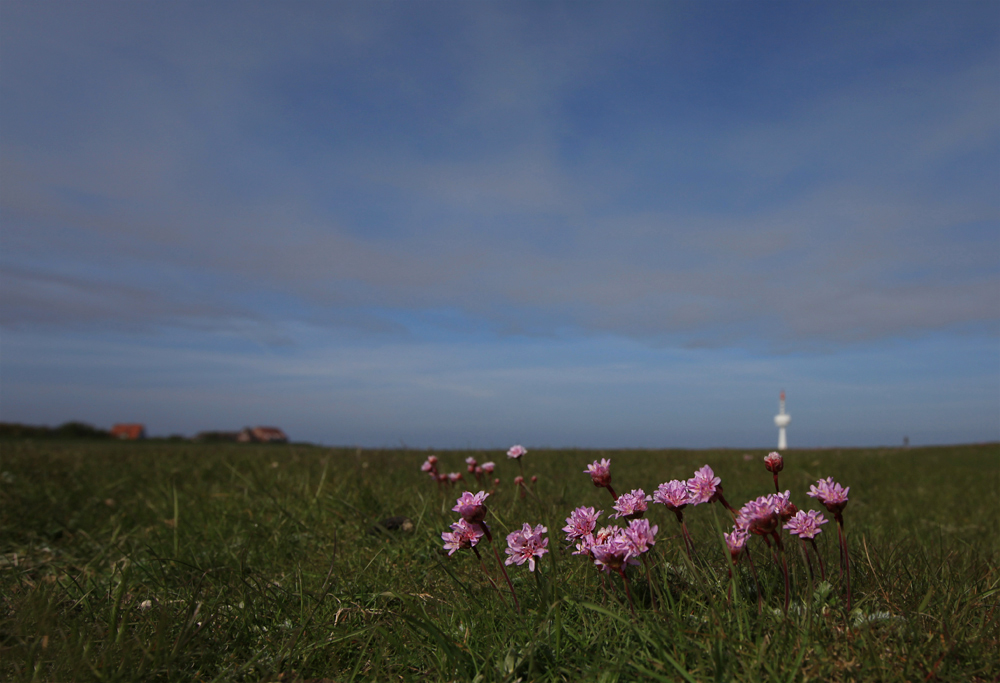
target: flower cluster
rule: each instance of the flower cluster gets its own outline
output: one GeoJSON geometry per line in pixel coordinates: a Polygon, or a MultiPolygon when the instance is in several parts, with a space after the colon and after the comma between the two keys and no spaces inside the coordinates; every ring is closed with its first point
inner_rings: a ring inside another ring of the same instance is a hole
{"type": "Polygon", "coordinates": [[[456,551],[462,549],[468,549],[477,545],[485,533],[477,526],[472,525],[464,519],[460,519],[459,521],[451,525],[452,532],[443,532],[441,536],[444,541],[444,546],[450,556],[456,551]]]}
{"type": "Polygon", "coordinates": [[[516,564],[523,565],[527,560],[530,571],[534,571],[536,558],[540,558],[547,553],[548,539],[542,537],[547,531],[546,526],[540,525],[533,527],[529,523],[524,523],[521,529],[507,535],[508,548],[504,552],[509,556],[505,561],[506,565],[516,564]]]}
{"type": "MultiPolygon", "coordinates": [[[[650,502],[661,505],[675,514],[680,524],[685,548],[690,558],[695,559],[694,544],[684,519],[683,510],[717,501],[733,514],[733,528],[723,536],[732,566],[746,554],[757,582],[757,571],[752,562],[751,539],[758,536],[771,551],[785,578],[785,610],[789,604],[789,582],[788,560],[782,540],[782,530],[801,540],[811,576],[813,569],[813,558],[818,561],[821,574],[825,580],[825,569],[816,540],[828,520],[817,510],[801,510],[791,501],[791,490],[777,490],[778,475],[784,468],[784,458],[774,451],[764,458],[765,469],[774,476],[775,492],[748,501],[738,510],[731,507],[723,495],[722,481],[708,464],[701,467],[688,480],[676,479],[659,484],[651,496],[640,487],[618,496],[611,487],[611,461],[606,458],[594,461],[584,470],[596,487],[608,489],[614,499],[613,516],[628,526],[609,525],[598,529],[598,523],[604,512],[588,506],[576,507],[566,519],[562,530],[574,555],[586,556],[601,572],[619,574],[634,612],[627,568],[638,563],[655,546],[658,529],[647,517],[650,502]]],[[[487,515],[486,502],[492,492],[465,492],[460,495],[452,509],[462,517],[441,536],[449,556],[462,549],[475,549],[484,537],[490,543],[517,606],[517,596],[503,566],[528,564],[528,570],[534,572],[541,558],[549,552],[546,526],[527,523],[507,535],[506,560],[501,561],[485,519],[487,515]]],[[[850,606],[850,568],[842,516],[850,490],[828,477],[810,487],[808,495],[819,500],[836,519],[841,548],[842,579],[846,574],[847,601],[850,606]]],[[[523,498],[526,492],[538,500],[526,483],[521,460],[528,450],[516,444],[507,451],[508,459],[517,460],[522,473],[513,479],[523,498]]],[[[484,474],[492,475],[497,465],[492,462],[478,463],[474,457],[465,460],[468,471],[479,478],[484,474]]],[[[431,455],[420,468],[439,481],[450,478],[437,472],[438,459],[431,455]]],[[[645,569],[648,581],[656,565],[647,561],[645,569]]],[[[756,595],[763,600],[759,582],[756,595]]]]}

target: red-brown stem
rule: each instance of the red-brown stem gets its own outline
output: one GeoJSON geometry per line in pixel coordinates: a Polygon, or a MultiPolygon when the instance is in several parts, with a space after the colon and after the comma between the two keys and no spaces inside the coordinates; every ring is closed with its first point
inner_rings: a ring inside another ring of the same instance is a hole
{"type": "Polygon", "coordinates": [[[694,551],[694,547],[693,540],[690,535],[686,527],[686,523],[682,518],[681,523],[683,536],[685,540],[685,545],[688,553],[689,559],[693,559],[694,551]]]}
{"type": "Polygon", "coordinates": [[[808,547],[805,543],[805,539],[803,539],[803,548],[810,576],[810,580],[814,579],[814,572],[812,564],[808,547]]]}
{"type": "Polygon", "coordinates": [[[850,575],[850,564],[845,535],[843,531],[843,520],[841,515],[837,513],[836,517],[838,524],[838,533],[842,550],[842,557],[843,569],[846,576],[847,604],[848,613],[850,612],[852,603],[850,575]]]}
{"type": "Polygon", "coordinates": [[[480,563],[482,569],[488,580],[495,590],[502,596],[502,593],[499,588],[494,581],[487,570],[482,558],[476,547],[472,545],[472,549],[480,563]]]}
{"type": "Polygon", "coordinates": [[[658,611],[658,607],[650,571],[649,564],[645,553],[641,557],[645,570],[649,587],[651,599],[653,604],[654,611],[658,611]]]}
{"type": "Polygon", "coordinates": [[[618,498],[618,496],[613,488],[610,484],[608,484],[604,486],[608,490],[612,496],[615,502],[617,502],[618,498]]]}
{"type": "Polygon", "coordinates": [[[815,553],[817,557],[821,573],[821,579],[825,582],[825,569],[821,554],[820,553],[814,539],[810,538],[809,540],[815,553]]]}
{"type": "Polygon", "coordinates": [[[518,601],[515,590],[493,541],[492,535],[488,527],[484,522],[480,522],[479,524],[492,548],[496,560],[510,589],[517,612],[520,613],[519,601],[518,601]]]}
{"type": "Polygon", "coordinates": [[[757,591],[758,599],[758,612],[762,612],[762,594],[757,572],[750,552],[749,543],[745,546],[745,552],[748,558],[757,591]]]}
{"type": "Polygon", "coordinates": [[[618,570],[623,580],[625,586],[626,592],[630,607],[632,613],[634,618],[636,615],[634,605],[630,592],[629,583],[624,571],[624,568],[619,568],[618,570]]]}
{"type": "Polygon", "coordinates": [[[787,614],[790,602],[790,585],[788,568],[786,555],[779,535],[776,530],[773,534],[777,548],[780,553],[781,559],[781,567],[783,572],[785,588],[784,611],[787,614]]]}
{"type": "Polygon", "coordinates": [[[776,472],[774,473],[773,474],[773,479],[776,492],[776,493],[780,493],[778,481],[778,473],[776,472]]]}

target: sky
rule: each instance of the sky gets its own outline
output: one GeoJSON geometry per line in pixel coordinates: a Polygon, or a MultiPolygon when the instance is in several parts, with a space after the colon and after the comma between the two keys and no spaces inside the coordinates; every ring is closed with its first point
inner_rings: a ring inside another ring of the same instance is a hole
{"type": "Polygon", "coordinates": [[[153,436],[276,424],[296,440],[335,445],[430,448],[583,447],[774,448],[778,393],[786,390],[791,448],[1000,441],[1000,13],[995,2],[249,2],[0,2],[0,420],[35,424],[143,422],[153,436]]]}

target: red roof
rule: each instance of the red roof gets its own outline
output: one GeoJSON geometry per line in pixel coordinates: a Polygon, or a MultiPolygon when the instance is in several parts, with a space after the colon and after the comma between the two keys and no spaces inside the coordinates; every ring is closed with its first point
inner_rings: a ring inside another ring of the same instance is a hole
{"type": "Polygon", "coordinates": [[[120,439],[135,440],[145,438],[145,429],[143,424],[115,424],[110,431],[111,435],[120,439]]]}

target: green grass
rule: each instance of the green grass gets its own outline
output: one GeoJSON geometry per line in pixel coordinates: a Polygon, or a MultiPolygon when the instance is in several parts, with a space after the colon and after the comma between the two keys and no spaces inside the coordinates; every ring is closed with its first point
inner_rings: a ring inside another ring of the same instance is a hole
{"type": "MultiPolygon", "coordinates": [[[[729,518],[717,504],[689,509],[685,515],[699,551],[693,564],[684,555],[675,518],[654,505],[648,517],[660,527],[651,586],[641,571],[630,574],[638,616],[632,618],[619,577],[602,578],[588,562],[561,549],[563,520],[578,504],[610,509],[608,492],[593,487],[583,469],[594,457],[609,456],[618,492],[689,476],[698,465],[712,464],[734,506],[774,489],[757,450],[749,463],[740,451],[533,451],[524,458],[527,475],[538,474],[538,500],[519,497],[511,482],[517,468],[498,452],[473,454],[497,462],[501,485],[489,501],[496,538],[526,521],[548,525],[551,549],[537,574],[509,568],[524,610],[520,615],[491,587],[470,551],[444,555],[439,536],[457,516],[449,510],[461,488],[443,491],[417,470],[427,452],[339,450],[297,446],[5,441],[0,447],[0,680],[200,681],[390,680],[747,681],[997,681],[1000,646],[1000,533],[1000,445],[902,449],[789,451],[781,481],[801,508],[818,507],[804,492],[819,476],[832,476],[852,489],[845,517],[853,565],[854,613],[847,614],[838,573],[835,524],[820,537],[831,585],[811,583],[796,545],[789,539],[793,605],[787,616],[782,613],[783,580],[758,540],[752,542],[766,609],[758,614],[753,581],[740,563],[732,604],[727,601],[726,557],[718,534],[729,518]],[[415,521],[414,532],[370,533],[374,521],[403,514],[415,521]]],[[[439,453],[444,471],[463,469],[464,452],[439,453]]],[[[504,585],[494,562],[487,564],[499,585],[504,585]]]]}

